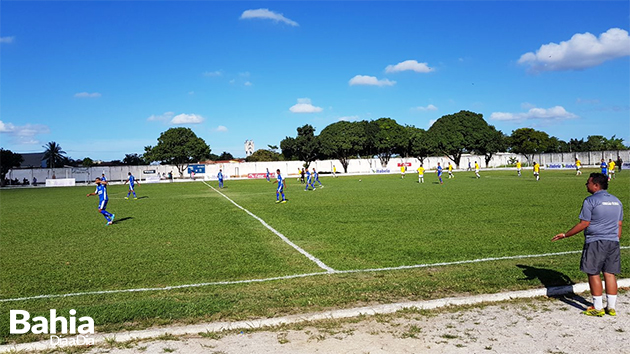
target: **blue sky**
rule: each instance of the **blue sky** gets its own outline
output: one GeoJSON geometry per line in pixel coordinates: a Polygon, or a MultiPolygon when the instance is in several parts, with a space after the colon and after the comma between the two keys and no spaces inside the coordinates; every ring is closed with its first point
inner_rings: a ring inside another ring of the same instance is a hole
{"type": "Polygon", "coordinates": [[[0,2],[0,146],[18,152],[39,152],[47,141],[58,142],[71,158],[122,159],[128,153],[142,153],[145,145],[155,145],[159,134],[171,127],[188,126],[218,154],[224,151],[244,157],[244,140],[253,139],[257,149],[279,144],[286,136],[296,136],[296,127],[311,123],[319,131],[338,120],[371,120],[389,116],[400,123],[427,129],[437,118],[463,110],[475,111],[506,134],[520,127],[532,127],[564,140],[599,135],[620,137],[630,145],[630,4],[626,1],[529,1],[399,2],[355,1],[229,2],[199,1],[185,2],[147,1],[51,2],[4,1],[0,2]]]}

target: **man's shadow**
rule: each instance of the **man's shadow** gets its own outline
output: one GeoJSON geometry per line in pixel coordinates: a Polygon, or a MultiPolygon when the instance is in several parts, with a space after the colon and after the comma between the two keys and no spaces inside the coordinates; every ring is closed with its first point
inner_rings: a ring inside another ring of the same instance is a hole
{"type": "Polygon", "coordinates": [[[114,224],[126,221],[134,218],[132,217],[125,217],[123,218],[122,218],[114,220],[113,224],[114,224]]]}
{"type": "Polygon", "coordinates": [[[526,277],[518,280],[531,280],[538,279],[547,291],[547,296],[557,299],[580,310],[584,310],[592,304],[579,295],[576,295],[573,291],[573,286],[575,283],[566,275],[558,271],[542,268],[538,268],[530,266],[518,264],[517,267],[521,268],[525,276],[526,277]]]}

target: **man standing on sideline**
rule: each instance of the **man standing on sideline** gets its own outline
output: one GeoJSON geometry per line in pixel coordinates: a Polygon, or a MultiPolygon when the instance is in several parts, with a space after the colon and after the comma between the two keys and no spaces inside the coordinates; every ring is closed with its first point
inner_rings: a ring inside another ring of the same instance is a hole
{"type": "Polygon", "coordinates": [[[219,187],[221,190],[223,187],[223,176],[222,169],[220,169],[217,176],[218,177],[219,187]]]}
{"type": "Polygon", "coordinates": [[[285,185],[284,178],[281,176],[280,169],[277,169],[277,178],[276,183],[277,181],[277,187],[276,196],[277,198],[276,203],[286,203],[286,199],[283,190],[285,185]],[[282,197],[282,201],[279,200],[280,194],[282,197]]]}
{"type": "Polygon", "coordinates": [[[622,168],[623,161],[620,156],[619,154],[617,157],[616,164],[618,168],[619,172],[621,172],[622,168]]]}
{"type": "Polygon", "coordinates": [[[103,181],[98,176],[95,180],[96,188],[95,192],[87,194],[87,197],[98,195],[99,197],[98,211],[104,216],[107,222],[106,226],[107,225],[111,225],[113,222],[116,214],[112,214],[106,211],[106,207],[108,202],[108,198],[106,184],[107,186],[107,181],[103,181]]]}
{"type": "Polygon", "coordinates": [[[607,192],[608,184],[607,176],[600,173],[591,173],[586,184],[587,190],[592,195],[585,198],[579,218],[580,222],[565,233],[558,234],[552,238],[553,242],[579,233],[584,230],[585,239],[580,266],[580,269],[588,275],[590,290],[593,297],[593,306],[586,309],[583,313],[587,315],[600,317],[607,313],[612,316],[616,316],[615,308],[617,295],[617,283],[615,275],[621,273],[620,248],[620,240],[622,229],[623,207],[619,199],[607,192]],[[607,298],[607,309],[603,309],[603,290],[600,272],[604,275],[607,298]]]}
{"type": "Polygon", "coordinates": [[[134,200],[135,199],[137,199],[137,197],[134,189],[136,182],[139,186],[140,183],[136,181],[134,176],[130,173],[132,172],[128,172],[128,176],[127,180],[125,180],[124,184],[129,183],[129,190],[127,196],[123,199],[128,199],[131,193],[133,193],[134,200]]]}

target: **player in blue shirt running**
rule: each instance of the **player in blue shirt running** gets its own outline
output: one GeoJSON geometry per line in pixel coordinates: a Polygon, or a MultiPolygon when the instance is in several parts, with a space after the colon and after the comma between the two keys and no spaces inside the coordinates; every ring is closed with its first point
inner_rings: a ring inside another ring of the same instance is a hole
{"type": "Polygon", "coordinates": [[[285,184],[284,178],[281,176],[280,169],[277,169],[277,178],[276,183],[277,181],[276,200],[277,198],[276,203],[286,203],[286,199],[283,191],[285,184]],[[282,196],[282,201],[278,200],[280,195],[282,196]]]}
{"type": "Polygon", "coordinates": [[[601,173],[604,174],[606,176],[608,176],[608,166],[604,159],[601,159],[601,165],[600,163],[601,173]]]}
{"type": "Polygon", "coordinates": [[[268,167],[266,170],[266,179],[269,183],[270,181],[270,173],[268,167]]]}
{"type": "Polygon", "coordinates": [[[128,172],[128,179],[123,183],[125,184],[129,183],[129,190],[127,195],[124,199],[128,199],[131,193],[133,193],[134,199],[138,199],[137,198],[134,188],[136,183],[139,185],[140,183],[134,179],[136,178],[130,173],[132,172],[128,172]]]}
{"type": "Polygon", "coordinates": [[[104,216],[107,222],[107,225],[111,225],[113,222],[116,214],[112,214],[106,211],[106,207],[108,202],[108,197],[106,185],[107,185],[107,181],[103,181],[98,176],[95,180],[96,185],[96,189],[94,193],[87,194],[87,197],[98,195],[99,197],[98,211],[104,216]]]}
{"type": "Polygon", "coordinates": [[[310,172],[307,168],[305,171],[306,175],[306,186],[305,191],[308,191],[309,185],[313,188],[313,192],[316,189],[314,185],[314,184],[311,173],[310,172]]]}
{"type": "Polygon", "coordinates": [[[438,161],[437,168],[437,173],[439,180],[440,184],[443,184],[442,175],[443,168],[441,166],[439,162],[438,161]]]}
{"type": "Polygon", "coordinates": [[[223,188],[223,176],[222,169],[220,169],[217,176],[218,178],[219,184],[219,188],[223,188]]]}
{"type": "Polygon", "coordinates": [[[313,170],[313,175],[312,173],[314,181],[318,182],[320,186],[320,188],[323,188],[324,187],[320,181],[319,180],[319,175],[315,169],[314,167],[313,170]]]}

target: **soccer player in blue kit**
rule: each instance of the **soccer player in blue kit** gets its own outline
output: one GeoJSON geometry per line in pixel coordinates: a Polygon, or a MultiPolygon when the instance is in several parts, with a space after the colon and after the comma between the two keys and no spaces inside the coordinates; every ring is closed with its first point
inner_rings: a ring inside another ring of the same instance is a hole
{"type": "Polygon", "coordinates": [[[442,177],[442,173],[443,169],[438,161],[437,168],[437,173],[439,180],[440,184],[443,184],[442,177]]]}
{"type": "MultiPolygon", "coordinates": [[[[314,181],[318,182],[320,186],[320,188],[322,188],[324,187],[320,181],[319,180],[319,175],[315,169],[314,167],[313,170],[313,175],[312,173],[314,181]]],[[[314,183],[313,184],[314,186],[314,183]]]]}
{"type": "Polygon", "coordinates": [[[99,197],[98,211],[104,216],[107,222],[107,225],[111,225],[114,221],[115,215],[110,213],[105,210],[108,202],[108,198],[106,184],[107,186],[107,181],[102,181],[98,176],[95,180],[96,186],[95,192],[87,194],[87,197],[98,195],[99,197]]]}
{"type": "Polygon", "coordinates": [[[128,172],[128,178],[129,179],[125,180],[124,184],[129,183],[129,190],[127,195],[124,199],[128,199],[131,193],[133,193],[134,199],[138,199],[137,198],[134,188],[136,183],[139,185],[140,183],[136,181],[134,176],[130,173],[132,172],[128,172]]]}
{"type": "Polygon", "coordinates": [[[223,176],[222,169],[220,169],[217,176],[218,178],[219,184],[219,188],[223,188],[223,176]]]}
{"type": "Polygon", "coordinates": [[[286,199],[283,191],[285,184],[284,178],[281,176],[280,169],[277,169],[277,179],[276,181],[278,185],[277,184],[276,197],[276,203],[286,203],[286,199]],[[280,195],[282,195],[282,201],[278,200],[280,195]]]}
{"type": "Polygon", "coordinates": [[[308,191],[309,185],[313,188],[313,192],[316,189],[314,185],[313,179],[311,174],[309,170],[307,169],[305,170],[306,176],[306,186],[305,191],[308,191]]]}
{"type": "Polygon", "coordinates": [[[601,173],[608,177],[608,165],[603,158],[602,160],[601,158],[601,165],[600,163],[601,173]]]}

